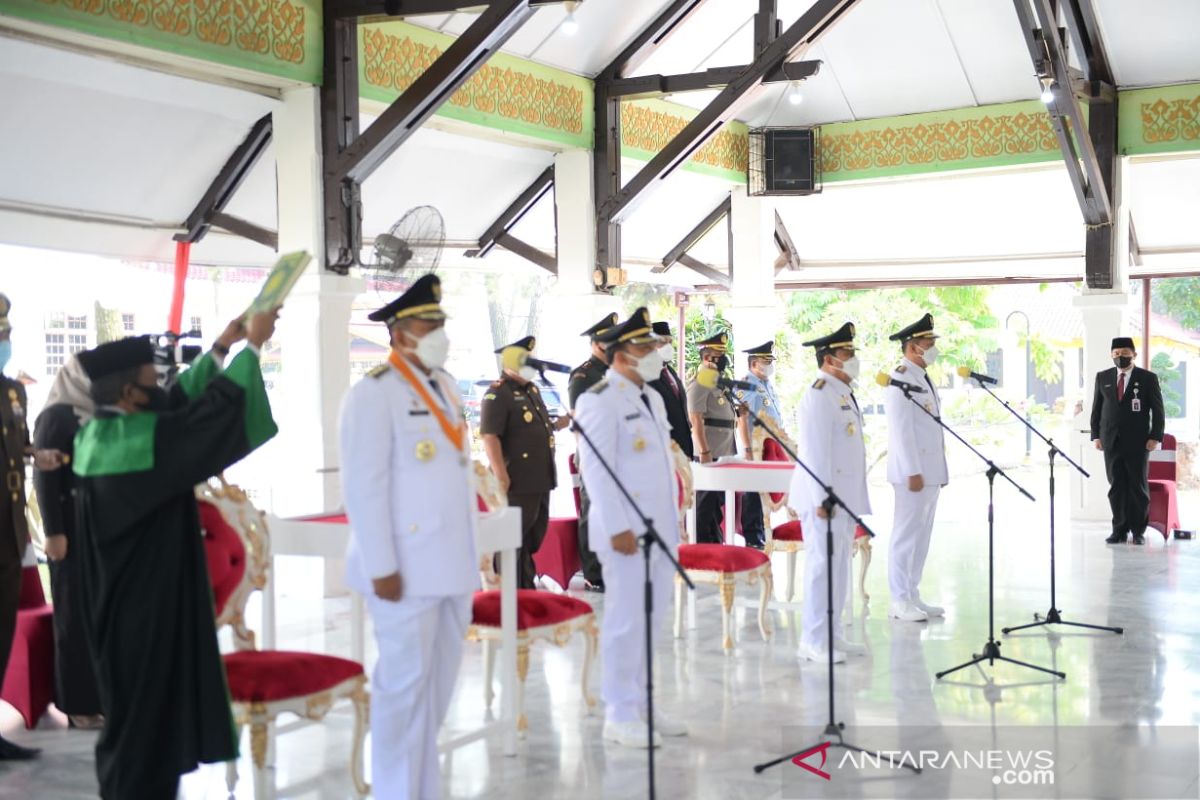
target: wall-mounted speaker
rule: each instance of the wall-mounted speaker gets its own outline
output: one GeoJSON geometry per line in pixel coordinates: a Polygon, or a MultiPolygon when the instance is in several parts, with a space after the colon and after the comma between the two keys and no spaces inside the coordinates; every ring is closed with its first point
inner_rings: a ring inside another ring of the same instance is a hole
{"type": "Polygon", "coordinates": [[[814,128],[763,128],[751,130],[749,134],[748,188],[751,195],[804,195],[818,193],[821,189],[821,180],[819,156],[819,131],[814,128]]]}

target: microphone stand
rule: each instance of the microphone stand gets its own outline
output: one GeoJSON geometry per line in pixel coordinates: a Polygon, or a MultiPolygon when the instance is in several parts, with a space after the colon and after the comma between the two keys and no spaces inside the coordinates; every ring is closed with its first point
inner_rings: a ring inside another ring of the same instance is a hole
{"type": "Polygon", "coordinates": [[[653,672],[652,627],[653,595],[651,575],[651,557],[652,547],[657,546],[672,565],[677,573],[691,590],[695,590],[695,585],[655,529],[653,520],[647,517],[611,466],[598,451],[587,433],[577,420],[572,418],[572,430],[579,433],[645,527],[645,532],[638,537],[642,547],[644,564],[644,621],[645,625],[647,716],[648,740],[648,763],[649,799],[653,800],[656,796],[655,781],[653,690],[653,672]]]}
{"type": "MultiPolygon", "coordinates": [[[[821,486],[826,496],[821,506],[826,516],[826,528],[825,545],[827,561],[826,580],[828,719],[823,735],[833,740],[819,743],[814,746],[828,745],[889,760],[893,765],[897,763],[892,756],[863,748],[845,741],[843,732],[846,724],[835,720],[834,635],[832,574],[834,570],[832,519],[835,508],[841,508],[871,536],[876,536],[862,519],[841,500],[830,485],[821,480],[807,464],[765,424],[759,415],[747,406],[746,410],[752,418],[814,482],[821,486]]],[[[808,747],[754,766],[754,771],[757,775],[769,768],[812,751],[814,747],[808,747]]],[[[717,384],[732,406],[736,404],[730,386],[717,384]]],[[[922,772],[921,767],[901,761],[900,766],[907,768],[918,774],[922,772]]]]}
{"type": "Polygon", "coordinates": [[[1002,633],[1006,635],[1013,631],[1045,625],[1058,624],[1101,630],[1122,634],[1124,628],[1083,623],[1063,620],[1056,605],[1055,512],[1055,478],[1054,473],[1055,457],[1060,454],[1063,459],[1085,477],[1090,477],[1089,473],[1056,446],[1052,439],[1048,438],[1025,417],[999,396],[981,380],[975,378],[977,385],[998,401],[1029,430],[1049,446],[1050,547],[1050,607],[1045,616],[1034,613],[1035,622],[1017,626],[1002,628],[1002,633]]]}
{"type": "Polygon", "coordinates": [[[999,467],[944,422],[939,415],[932,412],[912,396],[912,388],[899,387],[906,398],[988,465],[987,476],[989,489],[988,512],[989,578],[988,582],[989,594],[989,637],[981,653],[972,655],[972,659],[959,665],[935,674],[936,679],[941,679],[946,675],[986,660],[992,667],[997,660],[1004,661],[1051,674],[1065,679],[1065,673],[1031,664],[1001,655],[1000,646],[994,635],[994,480],[996,475],[1003,477],[1028,499],[1034,501],[1033,497],[1010,477],[999,467]]]}

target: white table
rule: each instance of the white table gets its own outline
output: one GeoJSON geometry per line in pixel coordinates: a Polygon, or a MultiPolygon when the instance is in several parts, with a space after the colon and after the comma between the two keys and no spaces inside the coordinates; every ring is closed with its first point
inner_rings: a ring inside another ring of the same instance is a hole
{"type": "MultiPolygon", "coordinates": [[[[480,514],[475,541],[477,553],[501,553],[501,712],[498,719],[480,728],[439,744],[442,751],[451,750],[484,737],[495,728],[504,731],[505,753],[511,756],[517,753],[516,705],[517,683],[517,622],[516,553],[521,544],[521,513],[519,508],[507,507],[494,512],[480,514]]],[[[272,557],[284,555],[344,559],[351,532],[347,524],[321,521],[319,517],[291,518],[268,517],[272,557]]],[[[360,594],[352,593],[351,657],[362,664],[365,653],[365,604],[360,594]]],[[[269,583],[263,598],[263,639],[265,648],[274,649],[276,640],[274,583],[269,583]]]]}
{"type": "MultiPolygon", "coordinates": [[[[737,492],[787,493],[795,466],[789,462],[727,462],[719,464],[692,464],[693,485],[694,491],[723,491],[725,495],[725,536],[727,544],[733,544],[736,527],[735,498],[737,492]]],[[[690,542],[696,542],[696,502],[687,514],[687,526],[690,542]]]]}

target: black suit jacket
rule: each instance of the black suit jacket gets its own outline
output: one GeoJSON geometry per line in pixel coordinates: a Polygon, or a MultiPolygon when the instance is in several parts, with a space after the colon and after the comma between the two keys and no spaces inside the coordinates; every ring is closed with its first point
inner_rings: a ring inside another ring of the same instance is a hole
{"type": "Polygon", "coordinates": [[[1091,439],[1100,439],[1104,450],[1144,451],[1147,439],[1163,440],[1165,421],[1161,391],[1157,376],[1152,372],[1136,367],[1131,370],[1121,403],[1117,401],[1118,370],[1114,367],[1097,373],[1095,384],[1095,391],[1091,415],[1091,439]],[[1140,399],[1140,411],[1133,411],[1134,398],[1140,399]]]}
{"type": "Polygon", "coordinates": [[[688,416],[686,387],[672,367],[667,364],[660,377],[649,384],[660,394],[665,404],[671,428],[671,437],[679,446],[685,455],[690,459],[694,458],[694,453],[690,422],[688,416]],[[668,382],[667,373],[674,379],[678,394],[668,382]]]}

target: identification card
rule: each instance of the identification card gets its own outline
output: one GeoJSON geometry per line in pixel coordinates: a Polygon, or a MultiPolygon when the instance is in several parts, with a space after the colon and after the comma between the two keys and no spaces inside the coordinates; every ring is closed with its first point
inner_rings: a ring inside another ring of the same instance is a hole
{"type": "Polygon", "coordinates": [[[1140,399],[1135,397],[1131,402],[1131,408],[1133,412],[1141,412],[1141,403],[1140,399]]]}

